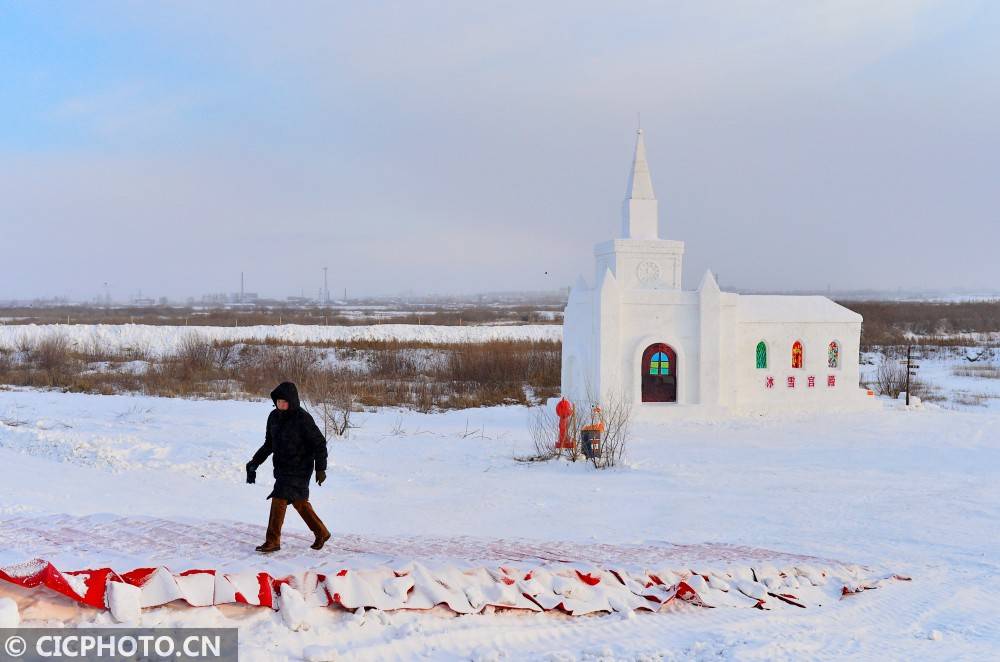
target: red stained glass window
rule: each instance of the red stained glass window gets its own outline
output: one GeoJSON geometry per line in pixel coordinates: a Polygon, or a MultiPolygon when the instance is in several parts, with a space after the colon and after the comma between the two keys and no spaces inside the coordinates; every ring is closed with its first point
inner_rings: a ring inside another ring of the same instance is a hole
{"type": "Polygon", "coordinates": [[[803,361],[804,351],[802,343],[800,341],[796,341],[793,345],[792,350],[792,368],[797,369],[801,369],[803,366],[803,361]]]}

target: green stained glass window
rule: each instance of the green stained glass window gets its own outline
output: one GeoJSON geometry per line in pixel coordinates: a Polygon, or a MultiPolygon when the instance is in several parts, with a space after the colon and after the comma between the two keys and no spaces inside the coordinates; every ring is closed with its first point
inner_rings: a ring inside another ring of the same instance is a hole
{"type": "Polygon", "coordinates": [[[761,369],[767,368],[767,351],[766,344],[761,340],[756,347],[756,368],[761,369]]]}

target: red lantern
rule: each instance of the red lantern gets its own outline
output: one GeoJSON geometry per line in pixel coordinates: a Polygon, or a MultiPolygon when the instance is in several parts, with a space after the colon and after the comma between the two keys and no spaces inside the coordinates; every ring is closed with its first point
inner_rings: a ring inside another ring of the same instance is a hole
{"type": "Polygon", "coordinates": [[[573,449],[575,446],[575,442],[568,434],[568,428],[569,420],[573,413],[573,407],[571,403],[563,397],[556,406],[556,413],[559,418],[559,437],[555,447],[558,449],[573,449]]]}

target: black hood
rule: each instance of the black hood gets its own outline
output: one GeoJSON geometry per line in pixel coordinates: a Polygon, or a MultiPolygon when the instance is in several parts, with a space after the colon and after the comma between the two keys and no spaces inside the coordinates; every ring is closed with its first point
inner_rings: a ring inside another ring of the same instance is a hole
{"type": "Polygon", "coordinates": [[[286,400],[289,404],[289,411],[297,410],[300,406],[300,401],[296,385],[291,382],[282,382],[271,392],[270,397],[275,404],[278,399],[286,400]]]}

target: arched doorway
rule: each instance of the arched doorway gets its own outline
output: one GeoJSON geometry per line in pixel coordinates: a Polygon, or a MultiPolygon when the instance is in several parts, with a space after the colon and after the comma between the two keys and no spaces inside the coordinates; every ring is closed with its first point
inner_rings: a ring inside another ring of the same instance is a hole
{"type": "Polygon", "coordinates": [[[657,343],[647,347],[643,354],[641,367],[642,371],[642,402],[677,402],[677,360],[676,353],[670,346],[663,343],[657,343]]]}

